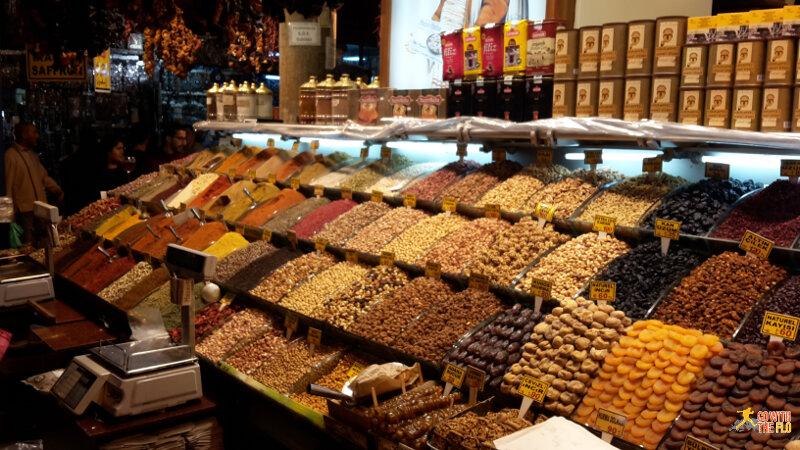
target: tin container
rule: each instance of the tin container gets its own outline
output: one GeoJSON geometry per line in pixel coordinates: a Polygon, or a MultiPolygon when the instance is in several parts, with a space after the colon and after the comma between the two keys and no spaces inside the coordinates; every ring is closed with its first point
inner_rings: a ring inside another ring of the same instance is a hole
{"type": "Polygon", "coordinates": [[[569,79],[575,79],[578,74],[578,65],[579,43],[580,39],[579,30],[574,29],[572,30],[559,30],[556,34],[554,69],[554,76],[556,80],[569,79]]]}
{"type": "Polygon", "coordinates": [[[625,81],[623,77],[605,78],[599,80],[598,87],[597,116],[603,118],[608,118],[623,119],[624,89],[625,81]]]}
{"type": "Polygon", "coordinates": [[[698,88],[681,88],[680,93],[680,101],[678,115],[678,123],[686,125],[703,125],[704,99],[705,90],[698,88]]]}
{"type": "Polygon", "coordinates": [[[524,112],[525,90],[525,76],[506,76],[498,80],[498,109],[499,117],[505,120],[517,122],[523,121],[524,112]]]}
{"type": "Polygon", "coordinates": [[[685,44],[688,45],[700,45],[710,43],[716,27],[716,16],[700,16],[696,17],[690,17],[687,21],[687,32],[685,44]]]}
{"type": "Polygon", "coordinates": [[[625,72],[627,30],[628,26],[627,23],[607,23],[602,26],[601,34],[600,55],[600,67],[599,71],[601,77],[607,77],[624,76],[625,72]]]}
{"type": "Polygon", "coordinates": [[[712,87],[729,87],[733,85],[734,57],[736,55],[734,43],[718,43],[710,46],[708,57],[708,73],[707,86],[712,87]]]}
{"type": "Polygon", "coordinates": [[[365,88],[360,90],[358,105],[357,122],[362,125],[377,125],[380,117],[382,117],[381,112],[382,106],[386,103],[385,98],[388,93],[389,89],[380,87],[378,76],[375,80],[365,88]]]}
{"type": "Polygon", "coordinates": [[[598,80],[578,80],[576,90],[575,117],[593,117],[597,116],[598,93],[598,80]]]}
{"type": "Polygon", "coordinates": [[[761,131],[778,132],[784,132],[789,131],[792,127],[792,112],[793,90],[791,85],[777,85],[771,86],[769,85],[764,87],[762,96],[763,98],[763,104],[761,110],[761,131]]]}
{"type": "Polygon", "coordinates": [[[700,87],[705,86],[707,79],[707,60],[709,47],[705,45],[698,45],[696,46],[685,46],[683,49],[683,61],[681,73],[681,85],[689,87],[700,87]]]}
{"type": "MultiPolygon", "coordinates": [[[[791,132],[796,132],[800,131],[800,86],[795,85],[793,95],[794,96],[791,128],[791,132]]],[[[763,113],[762,118],[763,120],[763,113]]]]}
{"type": "Polygon", "coordinates": [[[319,125],[328,125],[332,123],[332,94],[335,82],[332,74],[326,74],[326,80],[317,84],[316,95],[316,119],[315,123],[319,125]]]}
{"type": "Polygon", "coordinates": [[[706,88],[705,101],[704,126],[722,128],[730,128],[731,104],[732,90],[728,88],[706,88]]]}
{"type": "Polygon", "coordinates": [[[549,118],[552,116],[553,96],[553,89],[554,81],[552,76],[546,76],[534,75],[525,78],[525,96],[524,115],[523,120],[528,121],[549,118]]]}
{"type": "Polygon", "coordinates": [[[662,122],[675,122],[677,119],[677,114],[679,94],[679,81],[680,77],[677,75],[654,75],[652,79],[651,103],[650,108],[650,119],[662,122]]]}
{"type": "Polygon", "coordinates": [[[795,76],[794,72],[796,64],[796,59],[795,42],[794,38],[781,38],[767,41],[767,59],[764,82],[767,84],[776,84],[787,85],[792,83],[795,76]]]}
{"type": "Polygon", "coordinates": [[[475,87],[472,105],[472,114],[477,117],[497,117],[497,79],[493,78],[478,78],[475,82],[475,87]]]}
{"type": "Polygon", "coordinates": [[[575,113],[576,81],[572,80],[559,80],[554,82],[552,105],[552,118],[570,117],[574,117],[575,113]]]}
{"type": "Polygon", "coordinates": [[[599,73],[599,54],[600,46],[599,46],[601,27],[597,26],[583,27],[580,30],[580,43],[578,73],[578,78],[596,78],[599,73]]]}
{"type": "Polygon", "coordinates": [[[481,73],[483,77],[497,77],[502,75],[503,71],[503,23],[492,23],[481,26],[481,42],[482,46],[481,59],[481,73]]]}
{"type": "Polygon", "coordinates": [[[471,27],[469,28],[464,28],[462,32],[462,37],[464,60],[464,78],[475,78],[482,74],[481,64],[482,58],[481,27],[471,27]]]}
{"type": "Polygon", "coordinates": [[[651,77],[647,76],[640,76],[636,77],[629,77],[625,79],[623,114],[623,119],[627,121],[638,121],[649,117],[651,77]]]}
{"type": "Polygon", "coordinates": [[[443,67],[442,79],[446,81],[464,78],[464,72],[463,38],[461,30],[456,30],[447,32],[441,34],[441,48],[443,67]]]}
{"type": "Polygon", "coordinates": [[[503,75],[509,75],[524,74],[527,66],[527,53],[526,48],[528,20],[519,20],[517,21],[509,21],[504,23],[504,52],[503,75]]]}
{"type": "Polygon", "coordinates": [[[643,20],[639,21],[630,22],[628,26],[627,52],[626,59],[626,75],[650,75],[653,67],[653,55],[654,39],[655,21],[651,20],[643,20]]]}
{"type": "Polygon", "coordinates": [[[683,16],[669,16],[656,19],[656,39],[654,45],[654,59],[653,74],[667,74],[676,75],[680,73],[681,69],[681,48],[686,39],[687,17],[683,16]]]}
{"type": "Polygon", "coordinates": [[[332,118],[331,123],[335,125],[341,125],[346,123],[351,116],[351,109],[357,109],[359,94],[359,90],[355,81],[351,80],[348,74],[342,74],[339,81],[335,85],[332,94],[332,118]]]}
{"type": "Polygon", "coordinates": [[[755,85],[753,86],[738,86],[734,89],[733,96],[733,105],[731,115],[731,129],[750,131],[758,131],[760,125],[761,97],[761,85],[755,85]]]}
{"type": "Polygon", "coordinates": [[[317,80],[316,76],[310,76],[310,80],[300,86],[299,101],[299,115],[298,120],[300,124],[314,124],[316,120],[316,94],[317,80]]]}
{"type": "Polygon", "coordinates": [[[748,86],[763,83],[764,79],[764,61],[766,45],[765,41],[761,40],[752,40],[737,43],[737,47],[735,67],[735,77],[734,84],[737,86],[744,85],[748,86]]]}
{"type": "Polygon", "coordinates": [[[448,113],[449,117],[455,117],[468,116],[472,114],[472,99],[475,88],[475,81],[471,80],[452,80],[448,86],[448,113]]]}
{"type": "Polygon", "coordinates": [[[412,90],[413,98],[416,104],[413,110],[414,117],[419,117],[425,119],[443,119],[447,117],[447,88],[435,88],[433,89],[412,90]]]}
{"type": "Polygon", "coordinates": [[[387,100],[389,104],[391,112],[391,117],[397,118],[408,117],[420,117],[419,106],[416,101],[416,100],[419,95],[419,90],[410,90],[392,89],[389,93],[387,100]]]}
{"type": "Polygon", "coordinates": [[[554,70],[556,42],[555,41],[557,30],[564,28],[564,21],[548,19],[540,22],[529,22],[528,26],[527,41],[527,48],[526,75],[554,75],[554,70]]]}

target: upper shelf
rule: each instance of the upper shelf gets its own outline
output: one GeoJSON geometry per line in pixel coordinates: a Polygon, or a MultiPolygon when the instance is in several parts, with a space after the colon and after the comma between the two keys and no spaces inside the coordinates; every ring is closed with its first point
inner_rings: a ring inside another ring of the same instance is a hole
{"type": "Polygon", "coordinates": [[[460,117],[440,120],[422,119],[384,119],[383,126],[363,126],[351,121],[344,125],[294,125],[278,123],[250,123],[203,121],[194,124],[195,129],[230,132],[278,134],[288,139],[299,138],[352,139],[376,143],[413,137],[424,137],[430,140],[472,143],[487,143],[526,147],[593,147],[641,149],[662,149],[675,148],[684,151],[716,151],[750,153],[768,152],[775,154],[800,155],[800,134],[741,131],[645,120],[637,122],[598,118],[571,118],[545,119],[531,122],[519,123],[487,118],[460,117]]]}

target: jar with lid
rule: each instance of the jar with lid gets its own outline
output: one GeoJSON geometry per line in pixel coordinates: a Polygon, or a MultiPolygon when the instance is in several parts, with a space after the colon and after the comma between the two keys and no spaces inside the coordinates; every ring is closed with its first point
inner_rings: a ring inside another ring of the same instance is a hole
{"type": "Polygon", "coordinates": [[[217,107],[216,103],[217,97],[217,92],[219,88],[218,83],[214,83],[212,87],[206,91],[207,96],[206,100],[207,108],[207,121],[215,121],[217,118],[217,107]]]}
{"type": "Polygon", "coordinates": [[[215,96],[215,105],[216,111],[215,120],[220,121],[224,121],[224,101],[223,99],[224,91],[228,86],[228,82],[224,82],[223,85],[218,87],[215,96]]]}
{"type": "Polygon", "coordinates": [[[273,92],[264,85],[263,81],[255,91],[257,108],[257,119],[264,120],[270,120],[274,118],[273,97],[273,92]]]}
{"type": "Polygon", "coordinates": [[[363,89],[368,87],[368,84],[363,81],[362,77],[357,77],[356,80],[356,87],[359,89],[363,89]]]}
{"type": "Polygon", "coordinates": [[[237,121],[237,87],[235,81],[231,81],[228,85],[228,87],[223,89],[223,99],[224,121],[237,121]]]}
{"type": "Polygon", "coordinates": [[[327,74],[325,81],[317,84],[316,95],[316,124],[321,125],[328,125],[332,123],[332,94],[335,83],[334,78],[332,74],[327,74]]]}
{"type": "Polygon", "coordinates": [[[238,90],[237,95],[237,121],[242,122],[256,120],[256,102],[255,93],[246,81],[244,81],[238,90]]]}
{"type": "Polygon", "coordinates": [[[317,76],[310,76],[309,81],[308,81],[300,86],[299,115],[298,119],[300,124],[314,124],[316,120],[316,100],[317,76]]]}
{"type": "MultiPolygon", "coordinates": [[[[358,90],[356,83],[349,78],[349,74],[342,74],[339,81],[334,84],[331,95],[331,119],[330,123],[337,125],[346,123],[350,115],[349,113],[351,94],[357,94],[358,90]]],[[[356,103],[354,98],[354,103],[356,103]]]]}

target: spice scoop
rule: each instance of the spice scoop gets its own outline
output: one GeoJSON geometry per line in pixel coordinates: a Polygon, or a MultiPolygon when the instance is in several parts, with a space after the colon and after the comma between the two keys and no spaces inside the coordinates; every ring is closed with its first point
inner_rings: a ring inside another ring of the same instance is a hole
{"type": "Polygon", "coordinates": [[[100,246],[98,246],[97,249],[99,251],[107,258],[110,264],[121,257],[119,255],[115,255],[113,256],[100,246]]]}
{"type": "Polygon", "coordinates": [[[257,206],[257,202],[247,188],[243,188],[243,191],[251,201],[252,203],[249,209],[253,209],[257,206]]]}
{"type": "Polygon", "coordinates": [[[339,391],[312,383],[308,385],[306,390],[309,394],[332,399],[340,400],[344,402],[346,406],[354,406],[357,404],[356,399],[352,396],[339,391]]]}

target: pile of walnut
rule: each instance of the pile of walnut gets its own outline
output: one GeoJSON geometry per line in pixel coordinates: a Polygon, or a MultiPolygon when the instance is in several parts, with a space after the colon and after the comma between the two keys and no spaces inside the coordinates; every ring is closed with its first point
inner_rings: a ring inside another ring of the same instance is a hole
{"type": "Polygon", "coordinates": [[[144,33],[145,37],[144,52],[145,71],[152,77],[156,66],[156,56],[164,61],[164,67],[182,79],[186,77],[195,60],[195,54],[200,47],[202,41],[185,25],[181,10],[176,7],[176,13],[165,28],[154,29],[150,28],[146,29],[144,33]]]}
{"type": "Polygon", "coordinates": [[[612,345],[619,340],[624,329],[632,323],[622,311],[617,311],[610,305],[597,305],[580,297],[562,301],[561,306],[554,308],[552,312],[546,316],[544,321],[535,326],[529,342],[523,346],[522,359],[505,374],[501,388],[503,392],[516,394],[524,375],[528,375],[550,384],[543,406],[548,410],[566,416],[570,415],[582,398],[612,345]]]}

